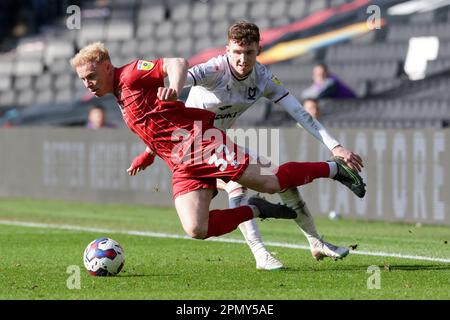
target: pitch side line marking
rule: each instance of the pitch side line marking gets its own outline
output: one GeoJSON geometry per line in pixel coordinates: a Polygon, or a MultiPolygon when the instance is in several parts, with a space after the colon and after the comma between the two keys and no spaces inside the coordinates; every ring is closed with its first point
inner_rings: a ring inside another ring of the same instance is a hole
{"type": "MultiPolygon", "coordinates": [[[[0,225],[20,226],[27,227],[41,228],[56,229],[74,231],[123,234],[150,237],[195,240],[187,236],[171,234],[143,231],[136,231],[116,230],[67,225],[51,224],[31,222],[12,221],[6,220],[0,220],[0,225]]],[[[355,254],[372,256],[389,257],[417,260],[437,262],[450,263],[450,259],[420,256],[380,252],[358,251],[351,251],[351,254],[355,254]]],[[[309,250],[309,246],[304,245],[292,244],[277,242],[264,242],[270,246],[296,249],[309,250]]],[[[245,244],[246,242],[243,240],[227,238],[216,238],[205,240],[216,242],[245,244]]]]}

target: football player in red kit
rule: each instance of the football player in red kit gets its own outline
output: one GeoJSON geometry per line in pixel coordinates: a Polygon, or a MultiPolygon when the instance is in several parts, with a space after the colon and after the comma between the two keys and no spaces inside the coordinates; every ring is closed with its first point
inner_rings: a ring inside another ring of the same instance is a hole
{"type": "Polygon", "coordinates": [[[258,197],[249,198],[248,205],[226,210],[209,210],[210,202],[217,192],[216,179],[227,181],[235,181],[251,189],[266,193],[275,193],[285,189],[306,184],[317,178],[326,177],[339,181],[348,187],[359,197],[365,197],[365,185],[357,172],[349,168],[342,162],[290,162],[280,165],[274,174],[263,174],[259,162],[229,140],[224,132],[214,127],[214,113],[201,109],[185,108],[185,104],[177,100],[186,80],[188,65],[187,60],[180,58],[165,58],[152,61],[136,60],[116,69],[112,64],[108,52],[103,43],[93,43],[80,50],[71,60],[71,64],[86,87],[90,92],[99,97],[109,93],[114,94],[120,107],[125,123],[147,146],[146,150],[136,159],[128,170],[129,175],[134,175],[152,163],[155,155],[163,159],[173,173],[173,195],[176,209],[185,232],[193,238],[203,239],[228,233],[236,229],[240,223],[256,217],[296,219],[297,213],[286,206],[272,204],[258,197]],[[169,87],[164,87],[164,77],[169,79],[169,87]]]}

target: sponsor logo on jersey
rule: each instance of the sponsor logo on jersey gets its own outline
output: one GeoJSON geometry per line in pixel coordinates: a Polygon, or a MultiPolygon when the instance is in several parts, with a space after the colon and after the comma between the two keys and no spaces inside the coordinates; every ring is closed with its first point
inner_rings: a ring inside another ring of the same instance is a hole
{"type": "Polygon", "coordinates": [[[249,87],[248,90],[248,99],[251,100],[255,100],[256,93],[256,89],[258,88],[255,87],[249,87]]]}
{"type": "Polygon", "coordinates": [[[206,75],[203,69],[199,68],[200,78],[204,79],[205,77],[206,79],[206,75]]]}
{"type": "Polygon", "coordinates": [[[273,80],[271,81],[275,83],[275,84],[280,86],[284,84],[275,76],[273,76],[271,80],[273,80]]]}
{"type": "Polygon", "coordinates": [[[235,113],[218,114],[216,115],[215,120],[230,119],[234,118],[238,116],[239,112],[233,112],[235,113]]]}
{"type": "Polygon", "coordinates": [[[154,67],[155,64],[149,61],[143,60],[139,60],[137,64],[137,70],[149,71],[150,70],[154,67]]]}
{"type": "Polygon", "coordinates": [[[232,105],[225,105],[227,106],[223,106],[219,107],[219,110],[223,111],[232,107],[232,105]]]}

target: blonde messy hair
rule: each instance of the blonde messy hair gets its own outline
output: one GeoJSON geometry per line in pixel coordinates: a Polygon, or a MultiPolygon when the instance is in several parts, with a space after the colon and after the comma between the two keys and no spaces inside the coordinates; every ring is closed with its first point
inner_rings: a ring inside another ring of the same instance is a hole
{"type": "Polygon", "coordinates": [[[105,61],[110,61],[109,53],[104,44],[105,43],[98,42],[92,43],[86,46],[79,51],[70,61],[70,63],[73,68],[77,68],[79,66],[86,64],[96,64],[105,61]]]}

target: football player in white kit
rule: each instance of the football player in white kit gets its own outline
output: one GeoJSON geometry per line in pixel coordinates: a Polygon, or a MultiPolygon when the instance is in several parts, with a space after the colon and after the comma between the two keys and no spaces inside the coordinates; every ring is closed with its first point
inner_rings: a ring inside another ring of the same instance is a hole
{"type": "MultiPolygon", "coordinates": [[[[189,69],[185,86],[192,86],[186,102],[187,107],[203,108],[216,113],[214,126],[224,130],[229,129],[240,115],[253,105],[262,96],[282,106],[298,123],[317,139],[326,145],[335,157],[341,157],[351,169],[361,171],[363,164],[360,156],[343,147],[319,122],[310,116],[299,102],[265,66],[257,62],[256,59],[261,50],[259,29],[255,24],[244,21],[239,21],[231,26],[228,31],[228,43],[225,55],[213,58],[206,62],[195,66],[189,69]]],[[[322,240],[317,231],[314,221],[304,201],[295,187],[279,193],[283,202],[297,212],[298,217],[295,221],[308,239],[313,257],[318,260],[329,257],[335,260],[344,258],[349,252],[348,248],[336,246],[322,240]]],[[[266,270],[274,270],[283,268],[283,264],[269,253],[262,242],[259,230],[254,220],[249,220],[240,224],[239,228],[243,234],[255,258],[257,269],[266,270]]],[[[225,189],[228,194],[230,208],[245,205],[247,197],[247,189],[235,182],[231,181],[227,184],[218,182],[218,187],[225,189]]]]}

